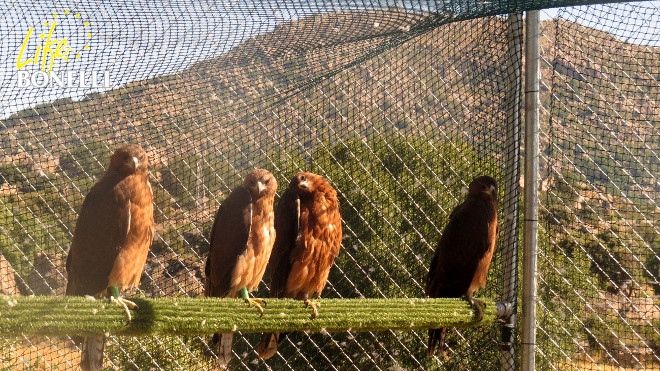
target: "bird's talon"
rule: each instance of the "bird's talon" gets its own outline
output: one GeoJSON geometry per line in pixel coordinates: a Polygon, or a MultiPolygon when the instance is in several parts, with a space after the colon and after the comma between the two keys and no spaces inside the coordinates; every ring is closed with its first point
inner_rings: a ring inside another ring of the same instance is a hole
{"type": "Polygon", "coordinates": [[[129,308],[135,310],[135,309],[139,309],[138,305],[131,301],[121,298],[121,299],[128,307],[129,308]]]}
{"type": "Polygon", "coordinates": [[[312,314],[312,319],[317,317],[318,315],[318,307],[319,309],[321,304],[318,302],[308,300],[310,299],[305,299],[304,303],[308,306],[312,308],[313,313],[312,314]]]}
{"type": "Polygon", "coordinates": [[[252,298],[252,299],[249,298],[244,301],[249,305],[254,306],[257,310],[259,312],[260,316],[263,316],[264,312],[264,311],[260,303],[263,302],[263,299],[256,298],[252,298]]]}
{"type": "Polygon", "coordinates": [[[478,322],[482,321],[483,317],[483,310],[487,304],[483,301],[475,298],[471,296],[466,296],[465,298],[468,302],[475,310],[475,314],[478,322]]]}
{"type": "Polygon", "coordinates": [[[112,295],[110,301],[113,302],[122,307],[126,315],[127,322],[131,322],[132,318],[131,314],[130,313],[129,307],[132,309],[136,309],[138,308],[136,304],[131,301],[125,299],[120,296],[116,298],[112,295]]]}

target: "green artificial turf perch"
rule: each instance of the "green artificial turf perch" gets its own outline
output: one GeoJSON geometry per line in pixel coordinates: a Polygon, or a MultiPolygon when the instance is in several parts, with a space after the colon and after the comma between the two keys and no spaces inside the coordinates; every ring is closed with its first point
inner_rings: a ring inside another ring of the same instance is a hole
{"type": "Polygon", "coordinates": [[[411,299],[402,298],[390,299],[319,299],[324,309],[314,320],[310,318],[308,309],[293,299],[271,299],[262,317],[241,299],[221,298],[180,298],[134,299],[140,310],[135,312],[131,322],[126,322],[123,310],[117,306],[102,300],[90,300],[83,297],[26,296],[1,296],[0,301],[0,337],[43,335],[52,336],[71,335],[90,336],[103,334],[139,336],[168,335],[203,335],[217,333],[240,331],[248,333],[286,331],[338,332],[347,331],[367,331],[424,329],[446,327],[467,327],[495,322],[497,310],[493,300],[485,300],[486,305],[481,323],[476,320],[474,309],[466,301],[457,298],[411,299]]]}

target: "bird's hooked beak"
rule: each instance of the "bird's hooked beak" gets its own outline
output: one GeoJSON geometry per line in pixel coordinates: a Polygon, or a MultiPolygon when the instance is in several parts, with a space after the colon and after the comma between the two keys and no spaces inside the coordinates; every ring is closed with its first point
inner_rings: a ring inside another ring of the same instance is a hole
{"type": "Polygon", "coordinates": [[[304,180],[302,180],[299,182],[299,186],[300,188],[305,190],[308,189],[309,185],[309,181],[306,179],[304,180]]]}
{"type": "Polygon", "coordinates": [[[257,189],[259,195],[265,188],[266,190],[266,185],[259,181],[257,183],[257,189]]]}
{"type": "Polygon", "coordinates": [[[140,164],[139,160],[135,157],[131,157],[131,159],[127,162],[127,166],[131,167],[135,172],[138,168],[140,164]]]}
{"type": "Polygon", "coordinates": [[[483,192],[493,196],[496,196],[496,190],[495,186],[491,185],[487,188],[487,189],[483,191],[483,192]]]}

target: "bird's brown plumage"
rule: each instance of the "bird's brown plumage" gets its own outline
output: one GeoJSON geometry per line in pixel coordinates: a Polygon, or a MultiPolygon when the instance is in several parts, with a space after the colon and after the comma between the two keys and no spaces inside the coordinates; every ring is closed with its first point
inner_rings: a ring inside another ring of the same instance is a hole
{"type": "MultiPolygon", "coordinates": [[[[271,276],[270,287],[270,297],[289,298],[306,299],[319,297],[326,283],[331,266],[339,253],[342,236],[340,209],[336,191],[325,179],[318,175],[299,171],[293,178],[279,202],[276,214],[275,225],[277,235],[269,267],[271,276]]],[[[282,334],[263,334],[258,350],[260,357],[269,359],[276,351],[278,342],[282,340],[282,334]]]]}
{"type": "MultiPolygon", "coordinates": [[[[426,283],[425,294],[429,297],[465,297],[471,300],[474,292],[481,288],[485,287],[487,274],[493,254],[495,250],[497,234],[497,184],[493,178],[486,176],[481,176],[476,178],[470,183],[465,201],[456,207],[452,212],[441,237],[432,260],[426,283]]],[[[429,354],[433,355],[436,345],[441,353],[443,350],[445,329],[431,329],[429,333],[429,354]]]]}
{"type": "MultiPolygon", "coordinates": [[[[116,286],[120,290],[138,286],[146,260],[148,251],[153,239],[154,224],[151,186],[148,181],[148,158],[146,152],[138,145],[129,145],[118,148],[112,155],[108,169],[104,175],[90,190],[83,202],[76,225],[66,264],[68,278],[66,295],[77,295],[108,296],[107,287],[116,286]]],[[[91,363],[102,362],[102,359],[88,360],[85,352],[81,366],[85,369],[95,368],[91,363]]],[[[102,355],[102,341],[100,345],[102,355]]]]}
{"type": "MultiPolygon", "coordinates": [[[[210,249],[205,268],[206,277],[205,292],[206,297],[237,297],[239,291],[245,287],[249,291],[255,290],[260,282],[267,266],[275,239],[273,204],[277,183],[273,175],[266,170],[258,169],[249,173],[245,178],[243,184],[232,191],[219,208],[212,229],[210,241],[210,249]]],[[[220,364],[225,365],[231,357],[231,334],[223,334],[222,340],[217,333],[213,341],[220,343],[220,364]]]]}

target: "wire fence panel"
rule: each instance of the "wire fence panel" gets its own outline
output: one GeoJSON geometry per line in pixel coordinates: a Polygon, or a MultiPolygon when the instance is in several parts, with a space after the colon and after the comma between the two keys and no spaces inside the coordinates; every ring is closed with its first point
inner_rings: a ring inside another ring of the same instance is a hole
{"type": "MultiPolygon", "coordinates": [[[[421,6],[391,7],[386,4],[349,4],[339,8],[312,3],[246,2],[234,3],[121,3],[111,6],[93,3],[40,11],[21,3],[6,4],[2,46],[9,49],[7,64],[15,70],[16,54],[29,28],[46,33],[58,22],[52,38],[68,38],[73,49],[68,60],[55,59],[52,75],[71,69],[110,74],[111,88],[17,87],[18,82],[5,80],[5,117],[2,121],[2,193],[0,200],[3,276],[8,278],[7,294],[63,295],[66,281],[65,260],[82,199],[107,168],[110,153],[122,143],[138,143],[148,151],[154,196],[156,233],[139,290],[128,294],[155,297],[203,295],[203,265],[208,249],[211,224],[219,205],[250,168],[267,168],[283,186],[299,170],[311,171],[326,177],[339,192],[344,226],[343,248],[331,272],[323,297],[423,297],[428,265],[450,211],[464,198],[466,187],[473,177],[487,173],[500,181],[500,205],[516,205],[519,168],[517,158],[509,156],[518,146],[518,136],[507,135],[507,121],[520,113],[511,111],[513,95],[521,95],[517,86],[510,84],[513,71],[508,47],[510,27],[504,16],[446,24],[450,17],[421,6]]],[[[493,369],[500,366],[499,325],[448,332],[449,353],[441,359],[426,356],[426,331],[403,331],[290,334],[273,360],[260,361],[255,350],[258,334],[236,335],[231,369],[429,369],[436,368],[493,369]]],[[[215,364],[206,337],[161,336],[144,338],[110,337],[106,349],[106,366],[121,369],[203,369],[215,364]]],[[[3,368],[71,368],[79,363],[80,351],[68,338],[3,339],[3,368]]],[[[503,297],[502,278],[513,264],[503,265],[500,248],[492,265],[487,288],[478,295],[493,298],[503,297]]],[[[510,229],[518,214],[499,218],[510,229]]],[[[267,277],[256,295],[267,296],[267,277]]],[[[28,64],[22,71],[38,72],[40,66],[28,64]]],[[[25,48],[32,54],[37,41],[25,48]]],[[[18,63],[34,55],[25,53],[18,63]]],[[[517,239],[515,227],[508,235],[517,239]]]]}
{"type": "Polygon", "coordinates": [[[544,369],[660,369],[660,302],[657,295],[659,287],[660,219],[660,133],[659,129],[660,67],[660,9],[657,2],[560,9],[555,20],[543,23],[543,86],[542,100],[547,128],[542,137],[545,145],[545,171],[542,191],[546,192],[542,208],[543,227],[539,258],[540,276],[539,356],[544,369]]]}

